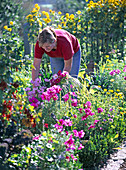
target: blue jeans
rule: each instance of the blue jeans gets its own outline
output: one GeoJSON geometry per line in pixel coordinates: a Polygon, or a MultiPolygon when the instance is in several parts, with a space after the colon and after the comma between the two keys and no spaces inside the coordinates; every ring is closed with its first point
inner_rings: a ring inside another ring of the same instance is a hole
{"type": "MultiPolygon", "coordinates": [[[[71,67],[70,75],[73,77],[77,78],[78,76],[80,66],[81,58],[81,50],[79,49],[73,56],[72,69],[71,67]]],[[[63,71],[64,67],[64,59],[62,58],[54,58],[50,57],[50,62],[51,66],[52,74],[58,73],[59,70],[63,71]]]]}

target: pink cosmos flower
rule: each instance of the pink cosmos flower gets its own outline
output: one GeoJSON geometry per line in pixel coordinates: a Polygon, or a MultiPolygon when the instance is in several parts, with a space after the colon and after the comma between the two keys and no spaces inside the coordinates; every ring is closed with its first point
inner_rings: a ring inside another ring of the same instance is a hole
{"type": "Polygon", "coordinates": [[[83,138],[85,134],[83,130],[82,130],[78,132],[78,136],[79,138],[83,138]]]}
{"type": "Polygon", "coordinates": [[[63,126],[61,125],[62,126],[58,125],[58,122],[57,124],[56,122],[55,127],[58,131],[59,132],[63,131],[63,126]]]}
{"type": "Polygon", "coordinates": [[[71,120],[69,119],[65,119],[64,121],[64,125],[67,126],[72,126],[73,125],[71,120]]]}
{"type": "Polygon", "coordinates": [[[84,120],[86,120],[86,118],[90,115],[85,114],[85,115],[81,117],[82,122],[84,120]]]}
{"type": "Polygon", "coordinates": [[[77,115],[73,115],[74,118],[77,118],[77,115]]]}
{"type": "Polygon", "coordinates": [[[54,88],[56,91],[56,93],[61,93],[59,92],[63,89],[58,85],[55,85],[51,88],[54,88]]]}
{"type": "Polygon", "coordinates": [[[75,138],[76,137],[78,137],[78,131],[77,130],[73,130],[75,138]]]}
{"type": "Polygon", "coordinates": [[[115,71],[116,74],[120,74],[122,72],[118,69],[116,70],[115,71]]]}
{"type": "Polygon", "coordinates": [[[81,114],[83,109],[83,108],[80,108],[78,109],[81,114]]]}
{"type": "Polygon", "coordinates": [[[73,154],[71,154],[71,158],[76,161],[77,161],[77,157],[76,159],[73,154]]]}
{"type": "Polygon", "coordinates": [[[77,106],[77,99],[71,99],[72,103],[70,104],[75,107],[77,106]]]}
{"type": "Polygon", "coordinates": [[[98,123],[100,120],[95,120],[94,123],[94,125],[98,123]]]}
{"type": "Polygon", "coordinates": [[[95,127],[95,125],[90,125],[90,128],[89,126],[88,130],[95,127]]]}
{"type": "Polygon", "coordinates": [[[85,147],[81,144],[80,145],[78,148],[78,150],[80,150],[85,147]]]}
{"type": "Polygon", "coordinates": [[[101,108],[97,108],[98,112],[99,113],[103,112],[103,109],[101,108]]]}
{"type": "Polygon", "coordinates": [[[41,135],[37,135],[39,136],[36,136],[32,139],[34,140],[38,140],[39,139],[41,135]]]}
{"type": "Polygon", "coordinates": [[[58,100],[58,95],[56,94],[52,96],[52,97],[54,101],[58,100]]]}
{"type": "Polygon", "coordinates": [[[62,97],[66,103],[67,100],[68,102],[69,97],[68,93],[66,94],[62,97]]]}
{"type": "Polygon", "coordinates": [[[64,120],[62,119],[60,119],[59,122],[61,125],[64,125],[64,120]]]}
{"type": "Polygon", "coordinates": [[[113,76],[114,74],[115,76],[115,70],[112,71],[108,73],[113,76]]]}
{"type": "Polygon", "coordinates": [[[88,100],[85,104],[85,106],[90,107],[91,107],[91,102],[89,101],[88,100]]]}
{"type": "Polygon", "coordinates": [[[74,138],[73,140],[72,135],[70,135],[70,138],[64,143],[67,147],[71,147],[74,143],[74,138]]]}
{"type": "Polygon", "coordinates": [[[65,131],[66,135],[67,137],[69,133],[68,132],[68,131],[65,131]]]}
{"type": "Polygon", "coordinates": [[[123,72],[126,72],[126,64],[123,70],[123,72]]]}

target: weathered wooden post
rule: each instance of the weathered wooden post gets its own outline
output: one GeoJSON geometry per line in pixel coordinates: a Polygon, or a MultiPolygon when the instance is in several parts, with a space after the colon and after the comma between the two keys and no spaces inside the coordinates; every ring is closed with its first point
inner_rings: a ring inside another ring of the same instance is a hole
{"type": "Polygon", "coordinates": [[[29,24],[27,23],[26,22],[23,26],[23,31],[24,45],[24,55],[30,55],[31,53],[31,48],[28,38],[29,28],[29,24]]]}

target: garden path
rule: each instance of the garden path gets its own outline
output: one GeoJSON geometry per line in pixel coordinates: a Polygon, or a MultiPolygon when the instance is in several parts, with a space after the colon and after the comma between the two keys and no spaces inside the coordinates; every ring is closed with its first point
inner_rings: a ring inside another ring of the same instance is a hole
{"type": "Polygon", "coordinates": [[[103,170],[126,170],[126,141],[124,141],[122,145],[119,147],[118,151],[110,156],[110,160],[109,158],[106,164],[103,168],[100,169],[103,170]]]}

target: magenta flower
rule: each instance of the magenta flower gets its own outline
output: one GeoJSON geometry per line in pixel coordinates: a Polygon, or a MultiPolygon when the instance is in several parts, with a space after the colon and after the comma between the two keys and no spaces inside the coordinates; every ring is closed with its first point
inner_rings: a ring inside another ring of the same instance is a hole
{"type": "Polygon", "coordinates": [[[66,135],[67,137],[69,133],[68,132],[68,131],[65,131],[66,135]]]}
{"type": "Polygon", "coordinates": [[[80,145],[78,148],[78,150],[80,150],[85,147],[81,144],[80,145]]]}
{"type": "Polygon", "coordinates": [[[76,137],[78,137],[78,131],[77,130],[73,130],[75,138],[76,137]]]}
{"type": "Polygon", "coordinates": [[[52,97],[54,101],[58,100],[58,95],[56,94],[52,96],[52,97]]]}
{"type": "Polygon", "coordinates": [[[56,122],[55,127],[57,130],[62,130],[63,128],[62,124],[61,126],[57,123],[56,122]]]}
{"type": "Polygon", "coordinates": [[[67,100],[68,102],[69,97],[69,96],[70,95],[66,94],[62,97],[66,103],[67,100]]]}
{"type": "Polygon", "coordinates": [[[126,64],[123,70],[123,72],[126,72],[126,64]]]}
{"type": "Polygon", "coordinates": [[[77,99],[71,99],[72,103],[70,104],[75,107],[77,106],[77,99]]]}
{"type": "Polygon", "coordinates": [[[73,115],[74,118],[77,118],[77,115],[73,115]]]}
{"type": "Polygon", "coordinates": [[[64,125],[67,126],[72,126],[72,121],[69,119],[65,119],[64,121],[64,125]]]}
{"type": "Polygon", "coordinates": [[[78,109],[81,114],[83,109],[83,108],[80,108],[78,109]]]}
{"type": "Polygon", "coordinates": [[[85,115],[81,117],[82,122],[84,120],[86,120],[86,118],[90,115],[85,114],[85,115]]]}
{"type": "Polygon", "coordinates": [[[74,138],[73,140],[72,135],[70,135],[70,138],[64,143],[67,147],[71,147],[74,143],[74,138]]]}
{"type": "Polygon", "coordinates": [[[126,77],[124,77],[124,80],[126,80],[126,77]]]}
{"type": "Polygon", "coordinates": [[[76,159],[73,154],[71,154],[71,158],[76,161],[77,161],[77,157],[76,159]]]}
{"type": "Polygon", "coordinates": [[[64,120],[62,119],[60,119],[59,122],[61,125],[64,125],[64,120]]]}
{"type": "Polygon", "coordinates": [[[90,107],[91,107],[91,102],[89,101],[88,100],[85,104],[85,106],[90,107]]]}
{"type": "Polygon", "coordinates": [[[39,100],[34,97],[30,98],[29,97],[29,102],[31,102],[31,106],[34,106],[34,109],[36,106],[37,108],[40,103],[40,101],[37,101],[39,100]]]}
{"type": "Polygon", "coordinates": [[[113,111],[113,108],[110,108],[109,111],[113,111]]]}
{"type": "Polygon", "coordinates": [[[118,69],[116,70],[115,71],[116,74],[120,74],[122,72],[118,69]]]}
{"type": "Polygon", "coordinates": [[[61,93],[59,92],[63,89],[58,85],[55,85],[51,88],[54,88],[56,91],[56,93],[61,93]]]}
{"type": "Polygon", "coordinates": [[[78,132],[78,136],[79,138],[83,138],[85,134],[83,130],[82,130],[78,132]]]}
{"type": "Polygon", "coordinates": [[[95,127],[95,125],[90,125],[90,128],[89,126],[88,130],[95,127]]]}
{"type": "Polygon", "coordinates": [[[39,100],[34,97],[30,98],[29,97],[29,102],[35,103],[39,102],[37,101],[39,100]]]}
{"type": "Polygon", "coordinates": [[[36,136],[32,139],[34,140],[38,140],[39,139],[41,135],[37,135],[39,136],[36,136]]]}
{"type": "Polygon", "coordinates": [[[108,73],[113,76],[114,74],[115,76],[115,70],[112,71],[108,73]]]}
{"type": "Polygon", "coordinates": [[[98,123],[100,120],[95,120],[94,123],[94,125],[98,123]]]}
{"type": "Polygon", "coordinates": [[[103,109],[101,108],[97,108],[98,112],[99,113],[103,112],[103,109]]]}

